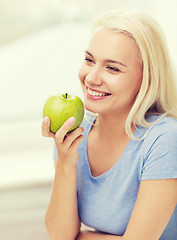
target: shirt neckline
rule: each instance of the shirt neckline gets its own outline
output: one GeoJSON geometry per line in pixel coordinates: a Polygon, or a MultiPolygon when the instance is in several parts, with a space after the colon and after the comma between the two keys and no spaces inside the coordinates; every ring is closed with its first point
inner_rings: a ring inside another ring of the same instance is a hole
{"type": "MultiPolygon", "coordinates": [[[[92,175],[91,170],[90,164],[89,163],[87,149],[88,139],[88,135],[92,127],[91,123],[90,125],[89,123],[89,127],[88,127],[85,135],[84,148],[84,159],[86,164],[87,170],[89,173],[90,178],[94,180],[99,180],[107,177],[112,173],[114,172],[114,168],[115,170],[119,164],[120,165],[122,161],[122,160],[127,153],[129,148],[130,148],[131,145],[134,140],[132,139],[130,139],[123,152],[120,157],[112,167],[105,172],[97,176],[96,177],[92,175]]],[[[136,134],[137,130],[136,128],[134,134],[136,134]]],[[[96,120],[94,119],[91,121],[93,122],[96,120]]]]}

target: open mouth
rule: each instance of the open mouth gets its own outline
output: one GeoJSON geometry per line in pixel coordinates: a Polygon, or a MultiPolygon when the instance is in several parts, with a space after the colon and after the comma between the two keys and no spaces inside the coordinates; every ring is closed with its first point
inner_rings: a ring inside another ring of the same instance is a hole
{"type": "Polygon", "coordinates": [[[87,87],[87,91],[90,96],[97,97],[103,97],[111,95],[110,93],[102,92],[94,90],[91,89],[87,87]]]}

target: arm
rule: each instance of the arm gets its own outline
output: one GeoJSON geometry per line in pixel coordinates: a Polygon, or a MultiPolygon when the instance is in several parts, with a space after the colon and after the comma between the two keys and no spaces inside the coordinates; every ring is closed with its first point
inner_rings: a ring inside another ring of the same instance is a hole
{"type": "Polygon", "coordinates": [[[81,232],[78,236],[77,240],[112,240],[116,239],[129,240],[158,240],[165,228],[176,206],[177,202],[177,179],[166,179],[162,180],[147,180],[141,181],[139,191],[135,205],[133,210],[125,233],[123,237],[117,236],[104,234],[91,232],[81,232]]]}
{"type": "Polygon", "coordinates": [[[177,202],[177,179],[163,179],[161,180],[145,180],[141,181],[138,196],[128,224],[127,229],[124,235],[125,240],[131,239],[132,240],[141,240],[139,239],[148,240],[158,240],[163,232],[169,221],[176,206],[177,202]]]}
{"type": "Polygon", "coordinates": [[[49,137],[53,137],[55,141],[57,149],[57,155],[58,155],[55,167],[55,174],[50,202],[47,211],[45,220],[47,229],[49,233],[51,240],[63,239],[64,240],[74,240],[80,230],[80,223],[78,215],[77,202],[77,163],[79,158],[78,153],[78,147],[83,138],[82,134],[83,130],[82,128],[78,128],[66,137],[66,134],[75,122],[67,120],[64,124],[58,131],[56,134],[49,132],[50,120],[45,118],[46,122],[43,120],[42,132],[43,136],[49,137]]]}

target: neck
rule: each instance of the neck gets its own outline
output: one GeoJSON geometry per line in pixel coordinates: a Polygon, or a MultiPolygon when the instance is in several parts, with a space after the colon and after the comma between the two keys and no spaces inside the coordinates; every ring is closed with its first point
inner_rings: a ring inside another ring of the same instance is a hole
{"type": "Polygon", "coordinates": [[[101,138],[101,136],[105,138],[110,139],[110,138],[116,140],[116,139],[120,139],[122,137],[127,137],[127,135],[125,129],[125,124],[127,116],[123,116],[123,115],[118,116],[100,115],[99,113],[97,120],[98,121],[97,130],[100,136],[101,138]]]}

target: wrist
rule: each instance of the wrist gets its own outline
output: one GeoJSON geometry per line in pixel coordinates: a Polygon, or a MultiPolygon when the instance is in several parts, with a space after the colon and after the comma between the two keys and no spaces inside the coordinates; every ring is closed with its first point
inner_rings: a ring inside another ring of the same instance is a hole
{"type": "Polygon", "coordinates": [[[69,171],[73,171],[74,169],[74,172],[77,168],[77,164],[78,160],[77,162],[73,161],[69,161],[71,160],[66,158],[65,159],[61,159],[58,157],[56,161],[55,167],[58,168],[59,168],[64,171],[68,172],[69,171]]]}
{"type": "Polygon", "coordinates": [[[76,175],[77,173],[77,164],[76,166],[72,166],[67,164],[64,164],[60,162],[57,162],[55,166],[55,176],[58,172],[59,175],[72,176],[73,174],[76,175]]]}

